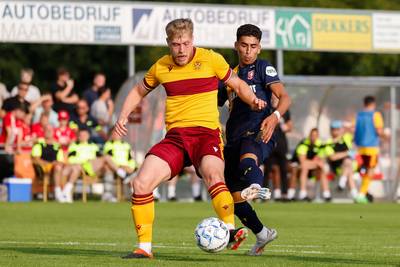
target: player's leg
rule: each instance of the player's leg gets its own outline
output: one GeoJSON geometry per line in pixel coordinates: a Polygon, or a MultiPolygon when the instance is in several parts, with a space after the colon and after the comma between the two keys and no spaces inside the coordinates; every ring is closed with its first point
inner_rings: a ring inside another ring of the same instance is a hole
{"type": "Polygon", "coordinates": [[[184,157],[183,150],[169,138],[168,132],[165,139],[151,148],[136,176],[131,183],[133,190],[131,211],[138,239],[138,248],[123,258],[152,258],[152,231],[155,214],[153,191],[161,182],[165,181],[178,174],[183,167],[184,157]]]}
{"type": "Polygon", "coordinates": [[[350,193],[353,199],[357,199],[356,198],[358,194],[358,190],[357,190],[355,182],[353,178],[353,162],[351,158],[346,158],[343,160],[342,167],[341,167],[343,171],[342,175],[346,176],[348,178],[346,179],[350,190],[350,193]]]}
{"type": "Polygon", "coordinates": [[[170,201],[177,201],[176,194],[176,185],[178,181],[179,177],[179,175],[177,175],[175,176],[167,182],[167,200],[170,201]]]}
{"type": "Polygon", "coordinates": [[[317,168],[317,177],[319,178],[321,185],[322,194],[322,198],[327,202],[331,201],[331,194],[329,185],[329,181],[325,170],[322,168],[317,168]]]}
{"type": "Polygon", "coordinates": [[[193,165],[189,167],[187,167],[184,169],[186,172],[186,173],[190,175],[191,184],[192,194],[194,201],[202,201],[201,188],[201,179],[198,177],[194,168],[193,165]]]}
{"type": "Polygon", "coordinates": [[[291,201],[295,200],[296,189],[297,185],[297,181],[299,169],[298,163],[292,161],[289,166],[290,166],[290,176],[288,184],[287,200],[291,201]]]}
{"type": "Polygon", "coordinates": [[[62,172],[62,164],[58,162],[54,162],[53,165],[52,173],[55,187],[54,186],[55,196],[56,201],[60,202],[64,202],[64,196],[62,192],[61,186],[62,172]]]}
{"type": "Polygon", "coordinates": [[[377,155],[362,155],[363,165],[365,169],[365,172],[363,176],[362,174],[362,181],[359,194],[355,201],[358,203],[368,203],[368,201],[367,196],[370,183],[374,174],[374,169],[377,163],[377,155]]]}
{"type": "Polygon", "coordinates": [[[66,172],[67,173],[69,174],[67,183],[65,185],[63,189],[63,191],[64,197],[66,202],[71,203],[73,202],[73,186],[77,179],[80,177],[82,169],[81,165],[77,164],[71,164],[69,165],[68,166],[66,172]]]}

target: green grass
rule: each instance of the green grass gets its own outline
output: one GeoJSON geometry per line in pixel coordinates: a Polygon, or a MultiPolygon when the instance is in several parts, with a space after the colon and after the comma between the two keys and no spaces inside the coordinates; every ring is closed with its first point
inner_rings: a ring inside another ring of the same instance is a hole
{"type": "Polygon", "coordinates": [[[283,204],[272,203],[255,205],[257,212],[266,224],[277,229],[280,237],[269,245],[264,255],[260,257],[251,257],[243,255],[254,241],[252,234],[239,251],[227,251],[217,254],[207,254],[196,247],[194,240],[193,231],[197,223],[203,218],[214,215],[210,203],[156,203],[156,220],[154,232],[154,260],[123,260],[119,258],[131,250],[136,241],[130,213],[130,203],[108,204],[95,202],[84,204],[78,202],[71,205],[35,202],[26,204],[0,203],[0,266],[166,266],[355,266],[400,266],[400,206],[395,204],[352,205],[348,204],[309,204],[305,203],[283,204]]]}

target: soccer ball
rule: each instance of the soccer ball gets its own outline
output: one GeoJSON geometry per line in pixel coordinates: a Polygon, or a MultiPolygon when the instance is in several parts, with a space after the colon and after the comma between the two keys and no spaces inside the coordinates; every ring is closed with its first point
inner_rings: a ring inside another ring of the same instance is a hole
{"type": "Polygon", "coordinates": [[[230,235],[229,230],[225,223],[217,218],[211,217],[212,218],[207,218],[201,221],[197,226],[195,230],[195,237],[197,242],[197,246],[204,251],[211,253],[221,252],[228,244],[230,235]]]}

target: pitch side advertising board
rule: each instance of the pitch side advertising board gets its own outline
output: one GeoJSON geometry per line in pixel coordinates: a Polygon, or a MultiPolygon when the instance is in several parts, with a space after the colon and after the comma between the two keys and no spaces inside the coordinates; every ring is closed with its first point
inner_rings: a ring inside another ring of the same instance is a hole
{"type": "Polygon", "coordinates": [[[271,49],[321,51],[382,52],[396,53],[400,50],[400,12],[297,8],[277,8],[262,6],[253,6],[168,3],[123,2],[113,1],[14,1],[0,0],[0,42],[29,43],[99,44],[118,45],[137,45],[160,46],[166,45],[165,26],[171,20],[177,18],[190,18],[194,21],[195,44],[199,46],[221,48],[232,48],[235,40],[235,33],[238,26],[249,23],[259,26],[263,33],[262,48],[271,49]]]}

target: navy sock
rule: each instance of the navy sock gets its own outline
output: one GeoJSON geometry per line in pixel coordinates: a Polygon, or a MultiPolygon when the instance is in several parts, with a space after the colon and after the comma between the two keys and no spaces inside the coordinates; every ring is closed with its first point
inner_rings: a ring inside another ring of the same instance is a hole
{"type": "Polygon", "coordinates": [[[245,201],[246,202],[236,203],[234,205],[234,211],[235,215],[239,218],[243,225],[244,225],[248,228],[255,234],[259,233],[263,229],[263,225],[257,216],[256,212],[255,211],[249,203],[245,201]]]}
{"type": "Polygon", "coordinates": [[[262,187],[264,180],[264,176],[261,170],[257,165],[255,160],[251,158],[245,158],[240,161],[239,165],[239,169],[243,178],[250,184],[254,184],[254,183],[258,184],[262,187]]]}

